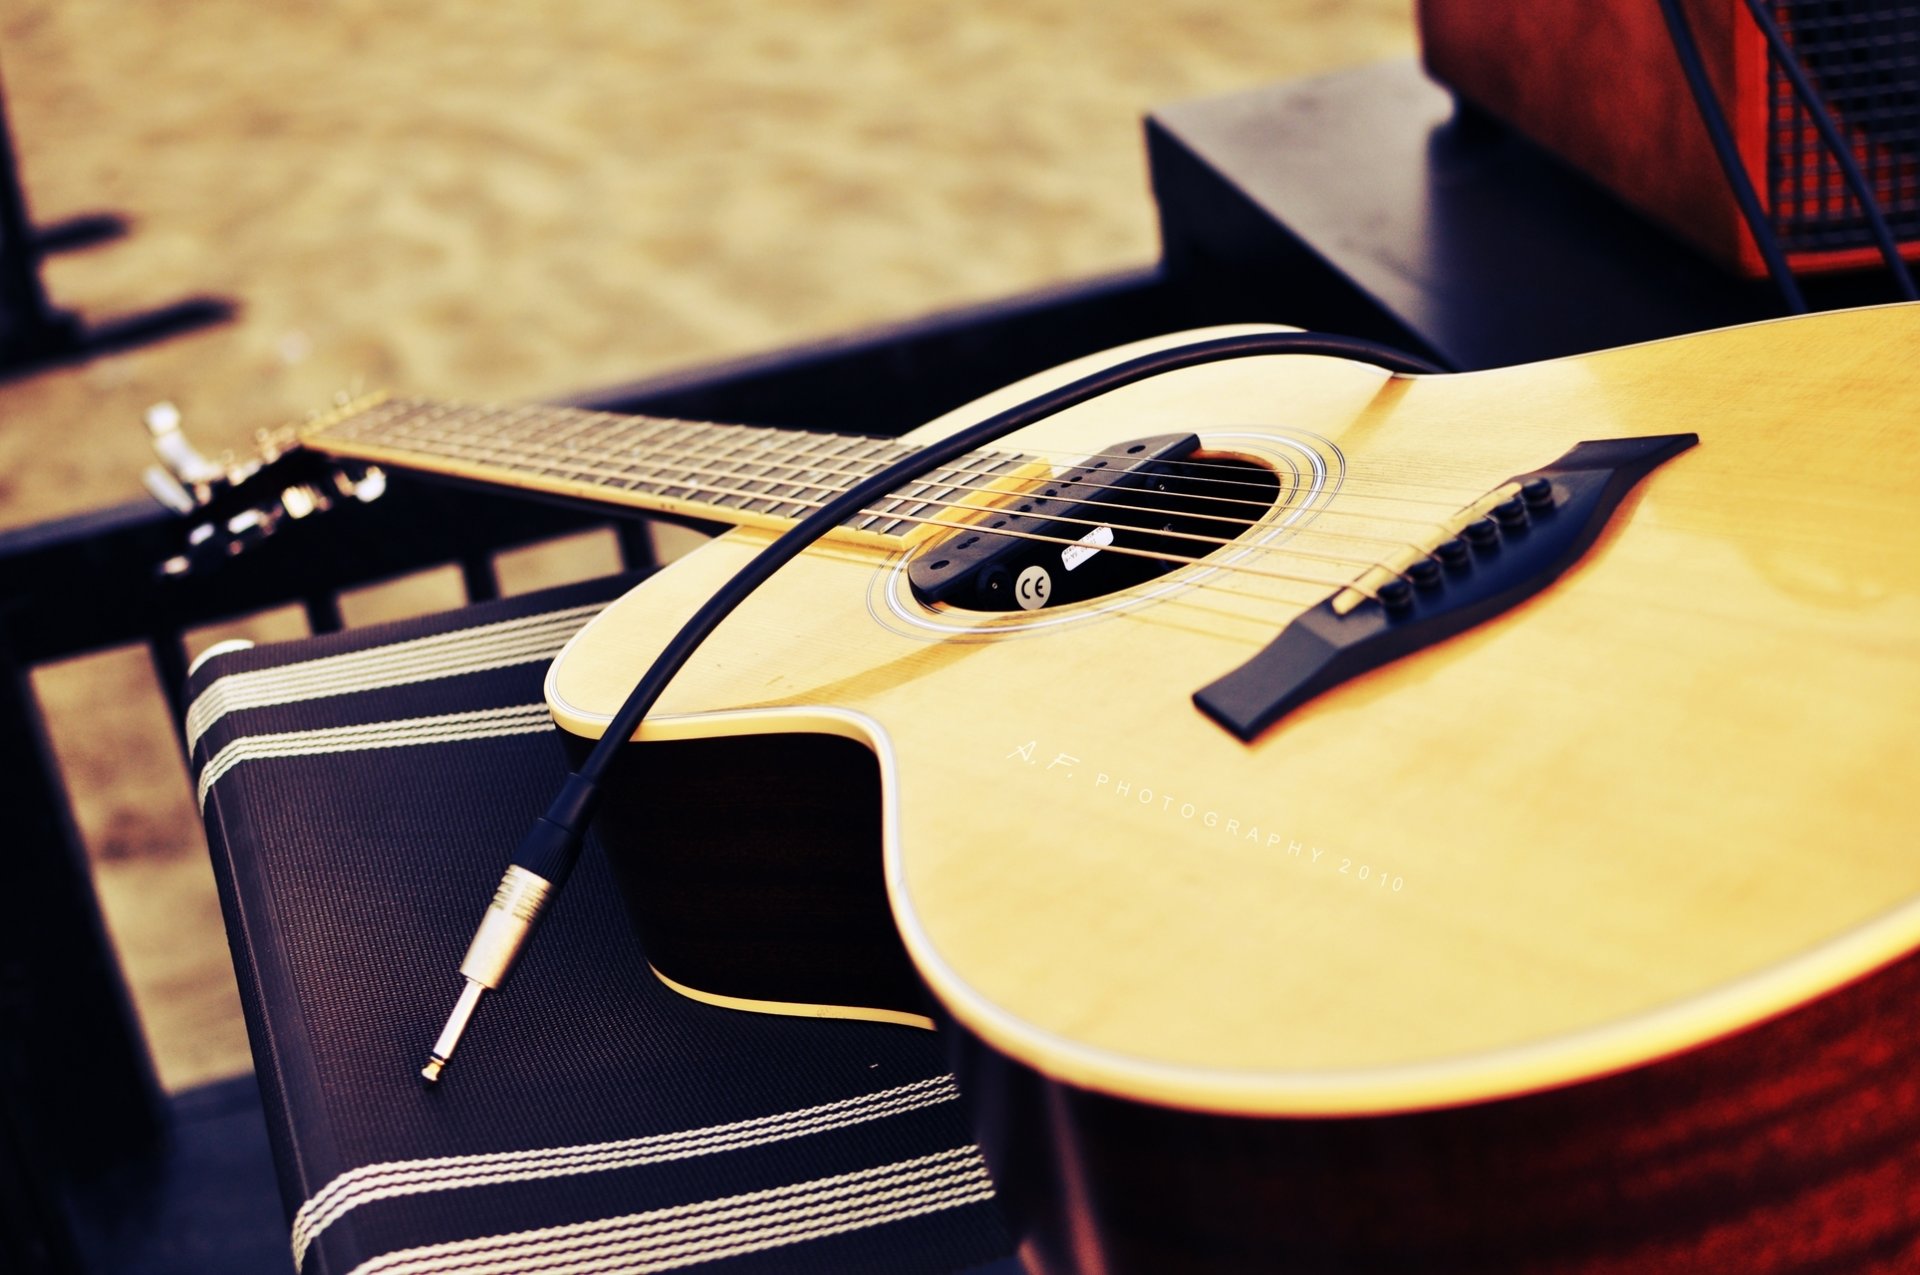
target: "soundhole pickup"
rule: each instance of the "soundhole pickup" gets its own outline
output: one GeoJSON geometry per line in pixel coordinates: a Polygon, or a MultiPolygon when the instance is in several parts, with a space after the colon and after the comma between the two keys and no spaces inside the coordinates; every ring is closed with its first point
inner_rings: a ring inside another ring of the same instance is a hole
{"type": "Polygon", "coordinates": [[[1498,615],[1545,587],[1576,562],[1628,492],[1657,466],[1698,443],[1695,434],[1582,442],[1547,467],[1511,478],[1467,510],[1446,536],[1396,570],[1378,569],[1296,618],[1253,659],[1193,694],[1195,704],[1230,733],[1249,742],[1290,710],[1349,679],[1498,615]]]}
{"type": "Polygon", "coordinates": [[[922,550],[908,566],[907,577],[918,601],[988,612],[1031,610],[1096,598],[1161,576],[1232,541],[1271,509],[1281,490],[1274,472],[1247,462],[1223,458],[1196,459],[1200,441],[1192,434],[1166,434],[1115,444],[999,503],[962,530],[922,550]]]}

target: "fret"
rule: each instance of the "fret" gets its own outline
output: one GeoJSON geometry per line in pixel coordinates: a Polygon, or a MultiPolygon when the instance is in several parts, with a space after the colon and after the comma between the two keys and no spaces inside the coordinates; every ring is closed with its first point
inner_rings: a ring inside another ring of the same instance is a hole
{"type": "Polygon", "coordinates": [[[663,485],[660,493],[673,499],[688,499],[696,489],[692,484],[680,481],[688,475],[680,472],[680,467],[673,467],[661,471],[660,480],[663,485]]]}
{"type": "Polygon", "coordinates": [[[647,460],[650,456],[675,454],[674,450],[650,447],[646,439],[658,436],[658,431],[652,434],[642,431],[635,431],[629,440],[614,444],[603,438],[596,438],[591,445],[581,444],[573,454],[576,459],[600,465],[651,467],[647,460]]]}
{"type": "Polygon", "coordinates": [[[924,482],[917,485],[907,493],[907,499],[914,501],[899,511],[909,518],[925,516],[928,510],[936,506],[922,498],[939,491],[942,495],[951,490],[951,484],[943,488],[933,482],[924,482]]]}
{"type": "MultiPolygon", "coordinates": [[[[751,476],[756,463],[737,459],[729,452],[708,450],[690,460],[693,465],[707,473],[723,477],[737,487],[745,479],[751,476]]],[[[763,459],[757,464],[764,469],[765,463],[763,459]]]]}
{"type": "MultiPolygon", "coordinates": [[[[575,485],[683,506],[731,510],[780,523],[796,520],[910,453],[913,446],[893,439],[685,421],[539,405],[508,406],[443,404],[419,399],[390,399],[312,427],[308,437],[324,450],[329,442],[372,449],[389,457],[419,456],[421,468],[432,469],[434,459],[457,464],[468,474],[493,472],[559,492],[575,485]]],[[[1006,453],[977,453],[876,502],[847,522],[852,527],[895,537],[929,519],[941,520],[981,483],[1031,462],[1006,453]]]]}
{"type": "Polygon", "coordinates": [[[429,405],[423,410],[409,414],[398,423],[394,433],[403,438],[423,438],[432,432],[431,426],[441,418],[449,414],[451,409],[444,406],[429,405]]]}
{"type": "Polygon", "coordinates": [[[811,454],[820,459],[820,464],[806,471],[806,481],[819,486],[832,486],[837,490],[843,485],[850,486],[868,474],[873,474],[878,470],[864,470],[850,474],[845,473],[845,457],[858,441],[853,438],[836,438],[830,444],[814,449],[811,454]]]}
{"type": "Polygon", "coordinates": [[[538,441],[541,450],[551,454],[565,454],[578,450],[577,440],[585,426],[577,424],[572,427],[557,429],[540,437],[538,441]]]}
{"type": "Polygon", "coordinates": [[[643,418],[613,418],[620,423],[610,423],[601,439],[601,449],[610,460],[625,452],[638,449],[642,443],[651,441],[670,432],[670,426],[665,422],[643,418]]]}
{"type": "Polygon", "coordinates": [[[773,516],[784,519],[797,520],[805,515],[811,506],[799,501],[787,501],[775,506],[770,512],[773,516]]]}
{"type": "Polygon", "coordinates": [[[752,513],[770,513],[777,503],[762,492],[748,491],[743,490],[737,493],[731,492],[719,494],[714,503],[752,513]]]}
{"type": "Polygon", "coordinates": [[[796,457],[819,458],[850,445],[855,439],[849,436],[825,434],[809,434],[804,436],[806,441],[793,448],[788,454],[796,457]]]}
{"type": "MultiPolygon", "coordinates": [[[[904,492],[887,500],[886,504],[856,526],[885,535],[895,535],[924,518],[941,516],[973,487],[973,481],[978,475],[972,471],[950,466],[934,473],[904,492]]],[[[1004,462],[994,468],[1006,467],[1004,462]]]]}
{"type": "Polygon", "coordinates": [[[517,433],[516,439],[550,442],[566,433],[580,428],[581,422],[573,411],[565,409],[532,414],[528,419],[528,424],[517,433]]]}
{"type": "Polygon", "coordinates": [[[804,460],[815,460],[827,456],[857,440],[857,436],[819,434],[809,434],[797,445],[778,450],[789,459],[804,460]]]}
{"type": "Polygon", "coordinates": [[[811,471],[826,475],[826,480],[835,486],[850,486],[879,472],[879,466],[854,458],[854,449],[860,445],[858,438],[845,438],[815,452],[821,463],[811,471]]]}
{"type": "MultiPolygon", "coordinates": [[[[776,480],[794,482],[797,474],[810,474],[805,468],[784,460],[760,459],[745,462],[734,459],[742,452],[738,447],[710,452],[700,464],[688,466],[683,459],[690,449],[682,445],[634,454],[623,454],[612,449],[598,449],[573,453],[568,462],[605,465],[633,461],[650,462],[643,465],[621,465],[635,472],[653,472],[679,479],[695,473],[730,475],[736,480],[734,484],[753,494],[769,490],[776,480]],[[761,478],[761,482],[747,482],[751,478],[761,478]]],[[[826,491],[839,490],[878,466],[864,465],[858,474],[842,476],[840,481],[828,481],[816,471],[807,478],[808,484],[826,491]]],[[[710,433],[725,439],[730,427],[710,427],[710,433]]],[[[772,438],[779,438],[779,431],[765,431],[772,438]]],[[[756,448],[754,455],[764,457],[766,453],[756,448]]],[[[681,445],[687,441],[684,436],[676,439],[681,445]]]]}
{"type": "Polygon", "coordinates": [[[462,427],[469,440],[476,443],[498,443],[511,436],[516,425],[532,416],[532,409],[524,407],[517,409],[484,409],[462,421],[462,427]]]}
{"type": "Polygon", "coordinates": [[[877,439],[871,441],[867,448],[855,453],[859,458],[873,461],[875,470],[901,459],[913,449],[892,440],[877,439]]]}
{"type": "Polygon", "coordinates": [[[529,404],[502,413],[484,413],[481,424],[492,423],[486,435],[492,441],[506,441],[533,427],[542,414],[542,407],[529,404]]]}
{"type": "MultiPolygon", "coordinates": [[[[474,434],[471,417],[458,428],[430,430],[431,437],[412,440],[427,445],[425,449],[454,458],[505,465],[557,477],[583,477],[598,481],[609,477],[607,461],[611,449],[581,446],[581,430],[594,424],[590,419],[566,422],[570,428],[541,430],[546,436],[536,445],[521,444],[518,448],[475,446],[465,441],[474,434]]],[[[705,474],[719,468],[723,473],[733,466],[689,464],[684,458],[693,448],[688,445],[715,439],[730,441],[726,427],[697,426],[677,431],[672,449],[655,449],[653,455],[664,459],[648,467],[666,481],[657,485],[674,495],[726,495],[708,490],[705,474]]],[[[775,466],[761,464],[749,472],[761,475],[775,474],[775,466]]],[[[760,493],[772,485],[764,482],[746,487],[748,493],[760,493]]],[[[628,466],[636,474],[648,471],[645,467],[628,466]]],[[[821,482],[821,490],[831,490],[834,486],[821,482]]],[[[650,432],[656,434],[663,432],[657,424],[650,432]]]]}

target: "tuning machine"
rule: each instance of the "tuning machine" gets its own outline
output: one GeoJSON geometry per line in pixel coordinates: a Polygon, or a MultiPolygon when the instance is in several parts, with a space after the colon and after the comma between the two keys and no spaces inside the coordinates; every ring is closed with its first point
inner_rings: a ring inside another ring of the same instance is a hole
{"type": "Polygon", "coordinates": [[[148,408],[144,419],[158,463],[145,470],[144,485],[160,504],[185,518],[193,519],[183,550],[159,564],[162,575],[182,576],[239,554],[275,533],[287,520],[299,521],[345,505],[372,503],[386,493],[386,474],[375,466],[330,460],[301,446],[297,427],[259,431],[254,455],[240,460],[227,453],[211,460],[184,435],[179,409],[165,401],[148,408]]]}

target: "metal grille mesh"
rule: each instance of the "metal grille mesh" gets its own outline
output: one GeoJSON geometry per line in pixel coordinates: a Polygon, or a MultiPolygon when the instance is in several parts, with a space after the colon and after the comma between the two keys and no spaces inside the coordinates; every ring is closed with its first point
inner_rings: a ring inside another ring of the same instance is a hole
{"type": "MultiPolygon", "coordinates": [[[[1775,0],[1775,17],[1846,136],[1895,236],[1902,241],[1920,239],[1920,3],[1896,3],[1891,0],[1775,0]]],[[[1832,157],[1826,153],[1810,117],[1799,105],[1787,77],[1770,62],[1768,176],[1775,229],[1788,251],[1825,251],[1873,245],[1866,220],[1832,157]]]]}

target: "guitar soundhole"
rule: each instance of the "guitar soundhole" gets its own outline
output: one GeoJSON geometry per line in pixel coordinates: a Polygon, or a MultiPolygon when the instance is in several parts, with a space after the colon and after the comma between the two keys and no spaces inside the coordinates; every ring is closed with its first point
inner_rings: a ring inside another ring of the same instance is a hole
{"type": "Polygon", "coordinates": [[[1013,508],[1026,517],[989,519],[982,528],[1000,535],[972,533],[933,544],[913,566],[911,576],[922,601],[971,611],[1000,612],[1046,608],[1093,600],[1145,583],[1239,544],[1265,518],[1282,496],[1282,479],[1270,468],[1235,457],[1193,455],[1185,459],[1154,462],[1146,481],[1120,490],[1093,485],[1088,476],[1106,462],[1090,463],[1056,478],[1044,491],[1049,500],[1025,499],[1013,508]]]}

